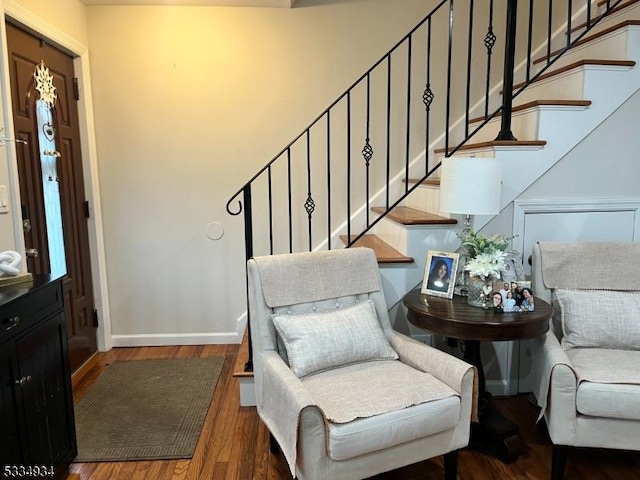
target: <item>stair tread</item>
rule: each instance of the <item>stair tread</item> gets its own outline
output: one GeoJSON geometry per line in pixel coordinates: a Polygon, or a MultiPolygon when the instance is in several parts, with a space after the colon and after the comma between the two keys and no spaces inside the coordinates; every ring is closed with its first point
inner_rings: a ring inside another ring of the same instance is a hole
{"type": "MultiPolygon", "coordinates": [[[[367,247],[373,249],[379,263],[413,263],[415,259],[404,255],[376,235],[370,234],[366,234],[357,241],[351,246],[358,247],[367,247]]],[[[341,240],[346,244],[349,241],[347,235],[340,235],[341,240]]],[[[351,239],[355,239],[358,235],[351,235],[351,239]]]]}
{"type": "MultiPolygon", "coordinates": [[[[574,48],[583,45],[615,31],[628,26],[635,26],[640,25],[640,20],[628,19],[598,32],[586,36],[577,42],[571,47],[574,48]]],[[[550,57],[552,58],[556,56],[565,49],[563,48],[554,51],[549,54],[533,60],[533,65],[546,61],[550,57]]]]}
{"type": "MultiPolygon", "coordinates": [[[[543,147],[547,142],[543,140],[528,140],[524,141],[520,140],[494,140],[490,141],[466,144],[458,148],[457,152],[477,149],[491,147],[509,146],[514,147],[518,146],[525,147],[543,147]]],[[[433,152],[437,154],[445,153],[445,148],[439,148],[433,152]]]]}
{"type": "MultiPolygon", "coordinates": [[[[444,225],[457,224],[457,220],[444,217],[431,213],[405,206],[399,206],[392,209],[385,217],[403,225],[444,225]]],[[[386,207],[372,207],[371,210],[379,214],[383,214],[386,210],[386,207]]]]}
{"type": "MultiPolygon", "coordinates": [[[[593,103],[589,100],[536,100],[519,105],[513,106],[512,111],[515,112],[526,110],[532,108],[543,106],[556,106],[560,107],[564,106],[571,107],[588,107],[593,103]]],[[[487,117],[481,116],[469,120],[469,123],[484,121],[487,117]]],[[[502,110],[493,117],[498,119],[502,114],[502,110]]]]}
{"type": "MultiPolygon", "coordinates": [[[[429,178],[423,181],[422,180],[422,185],[425,186],[439,186],[440,184],[440,178],[429,178]]],[[[418,178],[409,178],[408,180],[403,178],[402,181],[404,183],[414,184],[418,183],[422,179],[418,178]]]]}

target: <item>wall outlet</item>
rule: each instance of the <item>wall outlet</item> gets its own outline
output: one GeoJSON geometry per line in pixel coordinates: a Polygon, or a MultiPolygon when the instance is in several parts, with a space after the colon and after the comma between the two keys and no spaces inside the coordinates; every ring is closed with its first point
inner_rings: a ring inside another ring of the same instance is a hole
{"type": "Polygon", "coordinates": [[[419,342],[427,345],[432,346],[432,335],[428,334],[415,334],[411,337],[415,340],[419,341],[419,342]]]}

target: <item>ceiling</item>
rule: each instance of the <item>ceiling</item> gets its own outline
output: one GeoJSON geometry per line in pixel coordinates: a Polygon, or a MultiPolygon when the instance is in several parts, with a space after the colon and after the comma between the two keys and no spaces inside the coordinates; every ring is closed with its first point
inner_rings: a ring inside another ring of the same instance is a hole
{"type": "Polygon", "coordinates": [[[296,0],[81,0],[85,5],[90,6],[98,5],[105,6],[143,5],[150,6],[227,6],[250,7],[278,7],[291,8],[296,0]]]}

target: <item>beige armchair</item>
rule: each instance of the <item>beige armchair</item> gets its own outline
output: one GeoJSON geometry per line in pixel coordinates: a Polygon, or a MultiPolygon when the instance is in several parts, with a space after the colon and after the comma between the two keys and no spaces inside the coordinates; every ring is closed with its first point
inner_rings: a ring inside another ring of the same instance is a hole
{"type": "Polygon", "coordinates": [[[553,445],[552,480],[563,479],[566,462],[567,447],[571,446],[634,450],[640,450],[640,269],[640,243],[539,243],[534,246],[532,284],[535,295],[554,305],[553,325],[544,337],[533,340],[532,367],[529,380],[541,410],[539,419],[544,416],[553,445]]]}
{"type": "Polygon", "coordinates": [[[374,253],[365,247],[341,250],[257,257],[248,261],[250,319],[257,408],[260,417],[283,452],[293,476],[299,479],[360,479],[444,454],[445,478],[456,479],[457,451],[468,444],[474,401],[475,370],[468,364],[450,355],[415,341],[392,330],[374,253]]]}

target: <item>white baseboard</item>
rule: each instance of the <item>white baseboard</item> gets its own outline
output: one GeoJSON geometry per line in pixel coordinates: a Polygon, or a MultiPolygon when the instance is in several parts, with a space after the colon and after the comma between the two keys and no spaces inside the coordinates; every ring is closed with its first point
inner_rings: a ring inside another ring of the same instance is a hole
{"type": "Polygon", "coordinates": [[[180,334],[176,333],[172,334],[136,334],[112,335],[112,343],[113,347],[132,347],[155,346],[190,345],[225,344],[239,344],[242,340],[242,335],[234,332],[226,332],[224,333],[198,333],[180,334]]]}
{"type": "Polygon", "coordinates": [[[155,346],[190,345],[231,344],[241,344],[247,324],[247,316],[245,311],[236,321],[236,331],[211,333],[207,332],[197,333],[141,334],[132,334],[112,335],[111,339],[113,347],[132,347],[155,346]]]}

